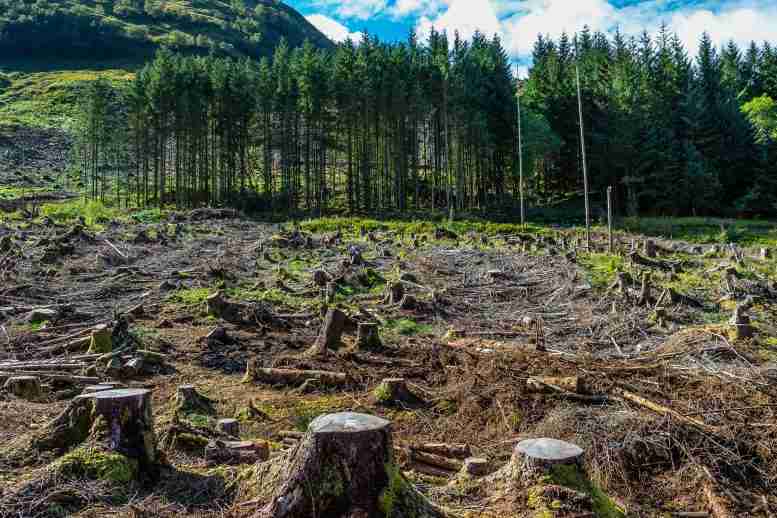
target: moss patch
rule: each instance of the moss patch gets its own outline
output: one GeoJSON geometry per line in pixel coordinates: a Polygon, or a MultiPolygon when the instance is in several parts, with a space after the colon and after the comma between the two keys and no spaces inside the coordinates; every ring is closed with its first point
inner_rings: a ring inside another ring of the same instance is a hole
{"type": "Polygon", "coordinates": [[[91,448],[86,447],[76,449],[59,459],[53,466],[58,473],[71,478],[85,477],[98,480],[105,480],[120,484],[127,483],[137,478],[138,472],[138,462],[117,453],[107,452],[91,448]]]}
{"type": "Polygon", "coordinates": [[[591,481],[578,469],[574,466],[559,465],[552,468],[549,477],[549,483],[560,485],[588,494],[592,500],[594,513],[600,518],[625,518],[625,513],[608,496],[605,492],[591,481]]]}

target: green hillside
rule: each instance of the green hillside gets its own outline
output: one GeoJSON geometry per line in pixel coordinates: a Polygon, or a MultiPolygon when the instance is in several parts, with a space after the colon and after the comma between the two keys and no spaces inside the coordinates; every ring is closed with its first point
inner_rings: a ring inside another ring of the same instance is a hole
{"type": "Polygon", "coordinates": [[[100,77],[115,83],[130,80],[138,69],[163,45],[188,54],[211,54],[256,58],[270,55],[281,38],[285,38],[291,47],[301,46],[307,39],[320,48],[334,45],[298,12],[277,0],[0,0],[0,184],[49,185],[47,178],[61,178],[69,160],[68,130],[85,85],[100,77]]]}
{"type": "Polygon", "coordinates": [[[138,58],[146,57],[162,44],[187,52],[204,53],[212,52],[256,58],[270,53],[282,36],[294,47],[308,39],[316,46],[332,45],[328,39],[295,10],[276,0],[34,0],[0,0],[0,55],[10,59],[40,57],[105,59],[138,58]]]}

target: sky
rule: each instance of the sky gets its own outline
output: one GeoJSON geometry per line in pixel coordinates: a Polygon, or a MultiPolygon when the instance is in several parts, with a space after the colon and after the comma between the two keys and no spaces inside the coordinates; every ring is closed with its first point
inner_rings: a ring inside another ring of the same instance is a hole
{"type": "Polygon", "coordinates": [[[733,40],[744,47],[751,41],[777,41],[777,0],[285,0],[331,39],[341,41],[350,36],[357,41],[364,30],[390,41],[405,39],[412,28],[423,38],[433,28],[451,33],[456,30],[467,39],[477,30],[489,36],[498,33],[512,60],[525,68],[529,63],[532,46],[539,32],[556,37],[563,31],[573,33],[587,24],[594,30],[611,32],[618,28],[626,34],[640,34],[644,29],[654,33],[664,22],[680,36],[690,53],[694,53],[702,33],[706,31],[718,45],[733,40]]]}

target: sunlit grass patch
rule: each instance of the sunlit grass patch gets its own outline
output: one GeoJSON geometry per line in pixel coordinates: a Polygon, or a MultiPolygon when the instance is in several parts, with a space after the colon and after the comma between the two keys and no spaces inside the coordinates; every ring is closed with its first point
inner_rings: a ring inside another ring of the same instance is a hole
{"type": "Polygon", "coordinates": [[[617,272],[625,270],[625,260],[620,256],[604,253],[582,254],[579,259],[580,264],[585,268],[589,275],[589,279],[592,285],[598,287],[608,287],[614,280],[617,272]]]}
{"type": "Polygon", "coordinates": [[[387,321],[386,326],[387,329],[403,336],[412,336],[424,334],[426,335],[434,333],[434,329],[431,325],[421,324],[411,319],[403,318],[405,319],[391,320],[387,321]]]}

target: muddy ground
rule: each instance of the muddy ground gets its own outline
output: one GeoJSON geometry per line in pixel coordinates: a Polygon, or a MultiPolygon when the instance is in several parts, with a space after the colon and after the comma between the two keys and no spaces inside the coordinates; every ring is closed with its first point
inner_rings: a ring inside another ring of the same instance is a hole
{"type": "MultiPolygon", "coordinates": [[[[180,420],[209,441],[216,417],[237,417],[243,440],[267,441],[273,457],[295,448],[279,431],[303,432],[317,415],[346,410],[380,415],[392,421],[397,457],[408,478],[433,501],[459,516],[679,516],[690,511],[717,517],[719,502],[734,516],[773,516],[777,511],[777,421],[776,260],[759,256],[760,251],[659,242],[657,253],[646,253],[640,236],[620,236],[617,254],[587,254],[574,231],[495,235],[435,233],[412,235],[393,225],[362,232],[358,227],[307,231],[235,218],[228,212],[179,213],[154,226],[113,222],[96,229],[39,220],[6,225],[0,240],[0,377],[32,372],[43,380],[43,394],[34,402],[0,391],[0,505],[1,516],[250,516],[260,505],[248,465],[213,465],[199,447],[162,440],[166,463],[157,482],[117,484],[109,480],[63,480],[54,487],[31,489],[30,483],[64,452],[46,452],[19,459],[10,453],[21,440],[46,426],[82,387],[57,380],[55,374],[80,375],[151,388],[157,436],[165,439],[180,420]],[[570,441],[585,449],[585,471],[591,481],[569,502],[558,496],[546,506],[519,486],[501,487],[477,479],[461,482],[455,473],[422,467],[408,453],[411,446],[426,443],[464,443],[495,471],[508,461],[515,443],[538,436],[570,441]],[[136,371],[95,369],[83,339],[99,324],[115,325],[125,321],[135,347],[162,353],[165,361],[136,371]],[[378,322],[383,347],[369,352],[354,348],[355,329],[347,328],[339,347],[322,356],[308,354],[322,326],[323,307],[343,309],[353,322],[378,322]],[[249,359],[264,367],[321,370],[347,374],[347,385],[332,388],[313,383],[302,387],[243,380],[249,359]],[[177,416],[173,396],[181,384],[192,384],[215,403],[214,414],[177,416]],[[420,404],[387,406],[374,392],[384,378],[404,378],[420,404]],[[218,292],[241,313],[229,322],[208,311],[208,297],[218,292]],[[728,321],[738,303],[751,318],[752,336],[740,336],[728,321]],[[399,282],[416,304],[386,300],[387,288],[399,282]],[[574,389],[529,383],[529,379],[580,379],[574,389]],[[216,327],[224,327],[228,337],[206,338],[216,327]],[[315,271],[324,271],[322,286],[314,282],[315,271]],[[640,282],[650,272],[648,287],[640,282]]],[[[595,235],[595,247],[606,249],[605,236],[595,235]]]]}

